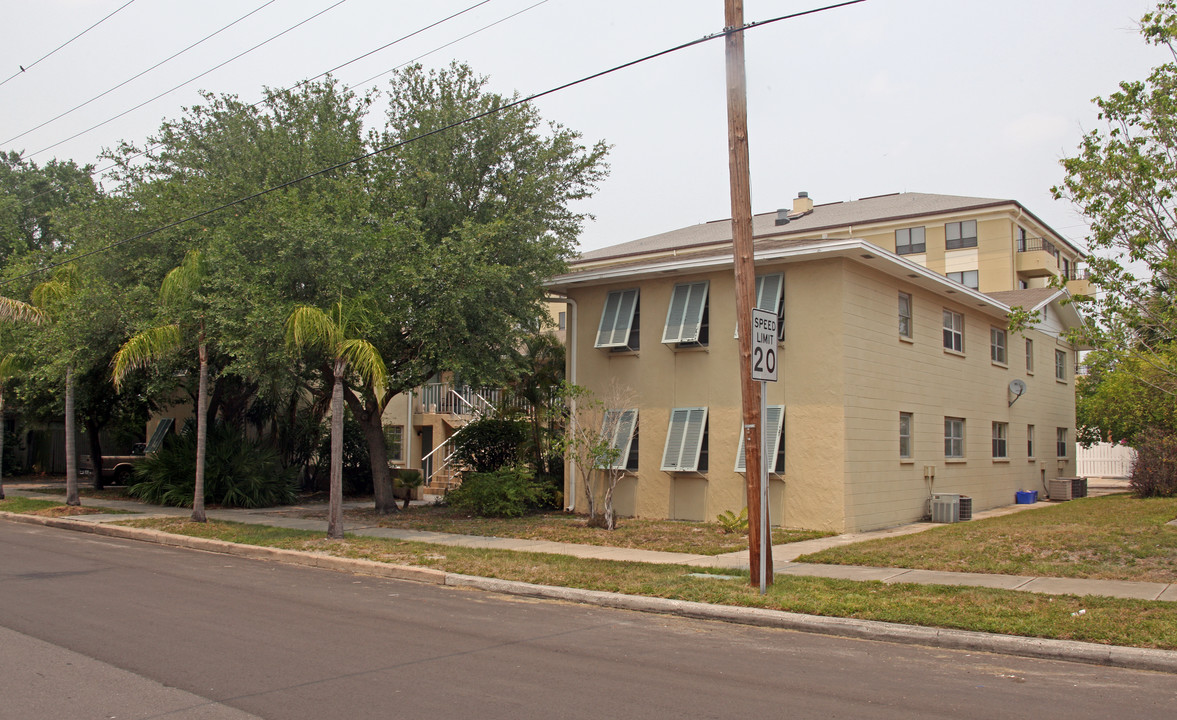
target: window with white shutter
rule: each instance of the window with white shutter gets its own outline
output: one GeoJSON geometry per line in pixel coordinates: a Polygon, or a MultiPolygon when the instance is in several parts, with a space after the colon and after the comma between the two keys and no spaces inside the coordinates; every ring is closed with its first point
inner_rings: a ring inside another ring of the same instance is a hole
{"type": "Polygon", "coordinates": [[[637,426],[638,409],[611,409],[606,411],[602,427],[602,437],[610,437],[610,449],[618,451],[607,469],[627,469],[630,457],[631,446],[637,426]]]}
{"type": "Polygon", "coordinates": [[[707,420],[707,407],[675,408],[671,413],[661,470],[675,472],[687,472],[702,471],[700,457],[704,454],[707,420]]]}
{"type": "MultiPolygon", "coordinates": [[[[770,447],[762,448],[762,452],[767,452],[767,456],[770,460],[771,471],[775,473],[782,473],[784,469],[783,464],[783,449],[784,405],[769,405],[766,409],[765,422],[768,428],[769,443],[770,447]]],[[[745,472],[745,454],[744,435],[741,431],[735,466],[735,472],[745,472]]]]}
{"type": "Polygon", "coordinates": [[[613,291],[608,294],[602,314],[595,346],[599,348],[627,348],[636,349],[636,338],[630,338],[634,328],[634,317],[638,305],[639,293],[638,288],[620,291],[613,291]]]}
{"type": "Polygon", "coordinates": [[[667,316],[662,342],[668,344],[705,343],[705,339],[701,339],[701,331],[704,326],[704,316],[707,305],[709,281],[679,284],[675,286],[667,316]]]}

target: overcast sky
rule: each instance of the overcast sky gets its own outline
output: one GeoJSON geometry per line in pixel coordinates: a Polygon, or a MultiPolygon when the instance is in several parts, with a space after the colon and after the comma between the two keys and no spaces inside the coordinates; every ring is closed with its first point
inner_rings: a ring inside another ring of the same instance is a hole
{"type": "MultiPolygon", "coordinates": [[[[1081,247],[1086,226],[1068,204],[1051,199],[1049,189],[1063,179],[1059,159],[1075,152],[1083,132],[1099,126],[1091,98],[1112,93],[1120,80],[1141,79],[1168,54],[1141,42],[1136,23],[1156,3],[1145,0],[868,0],[864,3],[750,30],[746,33],[752,204],[754,213],[786,207],[802,189],[820,203],[905,191],[1016,199],[1081,247]]],[[[115,9],[127,0],[11,0],[5,4],[5,41],[0,48],[0,81],[24,66],[29,69],[0,87],[0,149],[36,153],[198,75],[339,1],[335,0],[277,0],[225,32],[70,115],[9,142],[5,142],[146,69],[266,2],[261,0],[137,0],[77,40],[33,65],[42,56],[115,9]]],[[[542,116],[612,145],[610,177],[580,209],[595,216],[582,234],[582,249],[592,249],[730,215],[723,41],[716,40],[633,67],[537,101],[542,116]]],[[[491,0],[466,14],[337,71],[337,78],[356,87],[384,82],[367,80],[449,42],[457,42],[420,59],[428,68],[466,61],[499,92],[531,94],[723,29],[723,0],[491,0]],[[457,39],[515,13],[521,13],[462,41],[457,39]]],[[[39,165],[56,156],[87,163],[122,138],[139,143],[166,117],[178,117],[200,89],[257,100],[261,86],[287,87],[477,3],[473,0],[346,0],[312,21],[136,111],[32,157],[39,165]]],[[[751,22],[818,7],[823,1],[745,0],[745,20],[751,22]]]]}

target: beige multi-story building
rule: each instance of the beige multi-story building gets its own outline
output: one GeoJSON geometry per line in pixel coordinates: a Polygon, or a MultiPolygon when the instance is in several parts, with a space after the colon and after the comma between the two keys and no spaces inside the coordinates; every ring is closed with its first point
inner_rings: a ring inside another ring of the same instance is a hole
{"type": "MultiPolygon", "coordinates": [[[[907,193],[815,206],[803,192],[789,209],[753,217],[757,307],[778,313],[779,382],[767,384],[772,524],[844,532],[889,526],[923,518],[932,492],[969,495],[975,510],[1010,504],[1018,490],[1044,489],[1046,479],[1074,474],[1074,374],[1078,355],[1063,334],[1081,321],[1067,297],[1089,291],[1079,273],[1083,254],[1016,201],[907,193]],[[1037,324],[1015,335],[1006,329],[1013,306],[1039,312],[1037,324]],[[1051,278],[1066,278],[1066,290],[1055,287],[1051,278]]],[[[635,398],[615,439],[626,473],[614,496],[619,514],[709,521],[725,510],[739,511],[746,502],[730,220],[677,230],[585,253],[547,287],[568,301],[568,371],[574,381],[602,396],[611,385],[626,387],[635,398]]],[[[569,472],[565,495],[571,508],[582,502],[575,474],[569,472]]]]}

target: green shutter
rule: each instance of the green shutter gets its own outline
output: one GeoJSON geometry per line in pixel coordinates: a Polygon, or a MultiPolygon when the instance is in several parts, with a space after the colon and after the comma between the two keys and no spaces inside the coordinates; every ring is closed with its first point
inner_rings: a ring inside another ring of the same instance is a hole
{"type": "Polygon", "coordinates": [[[661,470],[666,471],[695,471],[698,466],[703,436],[706,427],[707,407],[699,408],[677,408],[672,410],[661,470]]]}
{"type": "Polygon", "coordinates": [[[698,342],[703,313],[706,304],[709,281],[675,285],[668,313],[662,343],[681,343],[698,342]]]}

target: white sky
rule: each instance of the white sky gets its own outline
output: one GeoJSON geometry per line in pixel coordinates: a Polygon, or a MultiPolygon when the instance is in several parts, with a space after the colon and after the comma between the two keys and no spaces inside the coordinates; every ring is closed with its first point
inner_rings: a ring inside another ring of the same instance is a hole
{"type": "MultiPolygon", "coordinates": [[[[1156,3],[1145,0],[869,0],[865,3],[752,30],[746,34],[752,203],[754,213],[788,206],[801,189],[819,203],[904,191],[1016,199],[1081,247],[1086,225],[1067,203],[1051,200],[1049,188],[1063,179],[1058,160],[1075,152],[1083,131],[1099,126],[1091,97],[1113,93],[1119,80],[1142,79],[1169,55],[1141,41],[1135,24],[1156,3]]],[[[542,116],[612,145],[610,177],[581,209],[594,215],[582,236],[582,249],[592,249],[730,215],[723,41],[719,39],[538,100],[542,116]]],[[[266,0],[138,0],[109,20],[0,88],[0,149],[36,152],[183,82],[337,1],[333,0],[278,0],[233,28],[81,110],[9,143],[13,137],[121,82],[260,5],[266,0]]],[[[548,0],[518,16],[422,59],[429,68],[465,60],[499,92],[528,95],[722,29],[724,0],[548,0]]],[[[54,157],[92,163],[99,150],[124,138],[141,144],[164,117],[177,117],[200,88],[256,100],[263,85],[285,88],[476,3],[472,0],[349,0],[318,18],[186,87],[85,135],[31,158],[41,164],[54,157]]],[[[9,0],[4,7],[5,41],[0,48],[0,81],[126,2],[122,0],[9,0]]],[[[335,73],[342,81],[354,85],[541,0],[492,0],[473,11],[335,73]]],[[[824,0],[745,0],[745,20],[751,22],[821,6],[824,0]]]]}

